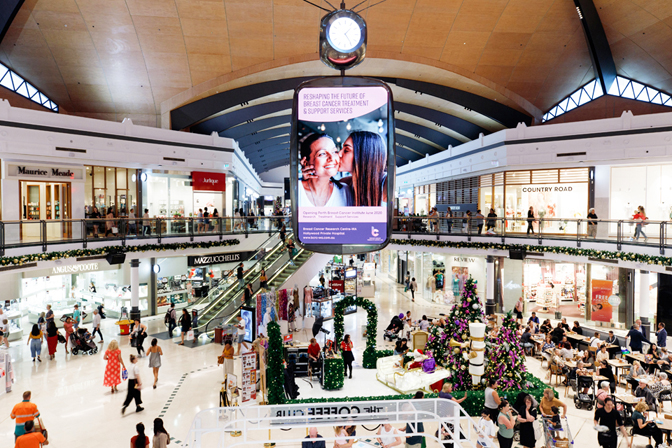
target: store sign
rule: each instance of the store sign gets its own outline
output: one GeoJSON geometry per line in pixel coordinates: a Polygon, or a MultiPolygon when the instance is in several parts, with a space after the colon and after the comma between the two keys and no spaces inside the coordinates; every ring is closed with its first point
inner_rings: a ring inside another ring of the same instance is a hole
{"type": "Polygon", "coordinates": [[[460,257],[455,257],[454,256],[453,261],[460,263],[475,263],[476,261],[476,259],[474,258],[460,257]]]}
{"type": "Polygon", "coordinates": [[[613,315],[613,307],[609,300],[612,295],[613,289],[613,281],[609,280],[597,280],[593,279],[591,282],[591,319],[594,321],[607,322],[611,322],[613,315]]]}
{"type": "Polygon", "coordinates": [[[572,192],[574,187],[567,185],[550,185],[538,186],[526,186],[522,187],[522,192],[527,193],[537,193],[558,192],[572,192]]]}
{"type": "Polygon", "coordinates": [[[209,191],[224,192],[226,185],[226,173],[195,172],[191,172],[192,180],[192,189],[195,191],[209,191]]]}
{"type": "Polygon", "coordinates": [[[339,404],[338,405],[324,404],[307,405],[292,407],[285,406],[281,409],[277,409],[270,413],[276,417],[314,417],[309,420],[317,420],[321,417],[336,416],[346,416],[353,419],[360,415],[368,420],[377,420],[379,416],[382,419],[389,419],[387,407],[361,403],[350,405],[339,404]],[[378,416],[375,414],[381,414],[386,414],[378,416]]]}
{"type": "Polygon", "coordinates": [[[450,208],[452,213],[457,212],[467,213],[465,212],[470,211],[475,214],[478,209],[478,204],[471,203],[469,204],[439,204],[435,205],[438,212],[442,212],[444,213],[448,211],[448,208],[450,208]]]}
{"type": "Polygon", "coordinates": [[[238,262],[244,261],[251,257],[254,253],[253,251],[246,251],[248,252],[230,253],[226,253],[198,256],[188,256],[188,267],[197,267],[223,263],[238,262]]]}
{"type": "Polygon", "coordinates": [[[73,180],[80,180],[84,179],[84,169],[81,167],[56,167],[48,166],[26,165],[8,163],[6,167],[6,176],[9,177],[34,178],[73,180]]]}
{"type": "Polygon", "coordinates": [[[59,275],[77,273],[96,271],[99,270],[99,263],[85,263],[85,264],[58,266],[53,267],[52,270],[51,275],[59,275]]]}

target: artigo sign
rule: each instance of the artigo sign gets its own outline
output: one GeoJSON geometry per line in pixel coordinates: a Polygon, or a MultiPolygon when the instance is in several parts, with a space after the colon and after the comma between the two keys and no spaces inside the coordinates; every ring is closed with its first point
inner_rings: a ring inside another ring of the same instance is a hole
{"type": "Polygon", "coordinates": [[[226,181],[226,177],[225,173],[196,172],[192,172],[192,189],[195,191],[214,191],[221,192],[225,191],[226,181]]]}

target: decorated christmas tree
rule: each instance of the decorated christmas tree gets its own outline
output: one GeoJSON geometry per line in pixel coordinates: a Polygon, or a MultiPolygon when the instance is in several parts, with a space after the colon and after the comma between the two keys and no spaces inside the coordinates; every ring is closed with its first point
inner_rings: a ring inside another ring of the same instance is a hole
{"type": "Polygon", "coordinates": [[[425,349],[425,352],[429,352],[434,358],[437,366],[445,366],[447,359],[447,352],[450,348],[448,345],[449,339],[446,332],[444,332],[443,328],[436,326],[431,327],[425,349]]]}
{"type": "Polygon", "coordinates": [[[285,404],[284,379],[283,354],[283,345],[280,327],[278,323],[273,321],[268,324],[268,337],[269,341],[268,354],[268,363],[266,373],[269,404],[285,404]]]}
{"type": "Polygon", "coordinates": [[[456,346],[452,348],[449,344],[451,340],[461,343],[470,343],[469,322],[484,322],[484,314],[482,305],[476,291],[476,281],[470,276],[464,286],[461,296],[452,307],[447,324],[446,335],[446,349],[447,357],[444,366],[452,371],[451,381],[457,390],[465,390],[472,389],[472,378],[469,372],[469,346],[463,348],[456,346]]]}
{"type": "Polygon", "coordinates": [[[490,338],[490,342],[487,346],[486,355],[488,362],[485,373],[486,380],[495,379],[499,382],[501,389],[523,389],[525,382],[525,374],[526,370],[524,362],[525,358],[523,350],[521,346],[520,339],[516,332],[517,323],[510,312],[504,316],[498,335],[490,338]]]}

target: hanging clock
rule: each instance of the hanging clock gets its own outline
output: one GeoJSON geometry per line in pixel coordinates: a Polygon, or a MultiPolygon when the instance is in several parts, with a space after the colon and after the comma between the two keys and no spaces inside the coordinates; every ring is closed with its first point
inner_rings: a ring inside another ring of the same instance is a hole
{"type": "Polygon", "coordinates": [[[339,70],[346,70],[355,67],[364,60],[367,42],[367,30],[366,23],[362,17],[353,11],[344,9],[340,9],[329,13],[322,18],[320,28],[320,58],[327,66],[339,70]]]}

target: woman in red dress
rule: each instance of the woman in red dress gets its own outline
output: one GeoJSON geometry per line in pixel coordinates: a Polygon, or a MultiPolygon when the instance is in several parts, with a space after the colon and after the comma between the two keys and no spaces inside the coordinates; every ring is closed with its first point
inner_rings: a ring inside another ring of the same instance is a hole
{"type": "Polygon", "coordinates": [[[348,367],[350,370],[350,374],[349,378],[352,379],[352,363],[354,360],[354,354],[352,353],[353,345],[349,334],[346,334],[341,344],[342,358],[343,356],[344,363],[345,377],[348,378],[348,367]]]}
{"type": "Polygon", "coordinates": [[[64,323],[64,329],[66,334],[65,337],[66,341],[65,344],[66,354],[69,353],[68,350],[68,345],[70,337],[70,336],[74,331],[73,327],[74,323],[73,319],[69,317],[68,317],[64,323]]]}
{"type": "Polygon", "coordinates": [[[54,321],[52,319],[47,325],[47,331],[46,329],[47,337],[47,342],[50,359],[54,359],[57,347],[58,341],[58,334],[59,334],[54,321]]]}
{"type": "Polygon", "coordinates": [[[117,385],[121,383],[121,375],[120,364],[125,370],[125,367],[117,341],[113,339],[108,345],[108,347],[104,355],[104,358],[107,362],[104,377],[104,386],[111,388],[111,393],[118,392],[117,385]]]}

